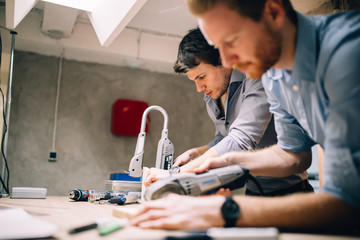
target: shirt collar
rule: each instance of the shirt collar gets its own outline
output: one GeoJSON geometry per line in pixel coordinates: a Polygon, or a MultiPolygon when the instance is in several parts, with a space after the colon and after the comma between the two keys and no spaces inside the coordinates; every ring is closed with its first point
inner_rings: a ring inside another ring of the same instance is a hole
{"type": "Polygon", "coordinates": [[[245,79],[246,75],[243,73],[237,70],[233,69],[232,71],[229,85],[234,82],[240,82],[240,83],[245,79]]]}
{"type": "Polygon", "coordinates": [[[297,15],[297,23],[298,21],[297,30],[297,35],[296,50],[293,70],[292,74],[296,79],[300,79],[310,81],[314,81],[315,79],[316,64],[317,58],[316,30],[315,24],[312,20],[312,18],[296,11],[297,15]]]}
{"type": "Polygon", "coordinates": [[[263,78],[272,80],[273,81],[283,81],[287,84],[292,85],[296,84],[296,79],[293,77],[291,77],[292,73],[292,71],[285,69],[270,68],[267,72],[263,74],[263,78]]]}
{"type": "MultiPolygon", "coordinates": [[[[233,93],[234,92],[236,88],[232,87],[231,89],[230,86],[237,86],[241,84],[246,77],[247,76],[243,73],[237,70],[233,69],[231,75],[229,84],[228,89],[228,97],[229,99],[232,97],[233,93]],[[233,89],[232,91],[230,90],[233,89]]],[[[204,94],[204,100],[207,102],[213,100],[211,97],[204,94]]]]}

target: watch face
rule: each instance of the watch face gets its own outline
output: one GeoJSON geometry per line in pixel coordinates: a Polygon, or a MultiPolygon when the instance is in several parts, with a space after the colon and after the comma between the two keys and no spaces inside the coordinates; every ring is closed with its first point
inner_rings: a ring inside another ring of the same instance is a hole
{"type": "Polygon", "coordinates": [[[180,167],[178,166],[174,166],[169,170],[169,174],[172,175],[180,172],[180,167]]]}
{"type": "Polygon", "coordinates": [[[238,204],[230,197],[227,197],[222,207],[221,206],[221,211],[225,221],[225,227],[234,227],[236,224],[236,222],[240,214],[240,208],[238,204]]]}
{"type": "Polygon", "coordinates": [[[226,215],[230,217],[237,217],[239,213],[239,208],[235,201],[231,200],[233,201],[226,201],[225,206],[224,206],[226,209],[226,215]]]}

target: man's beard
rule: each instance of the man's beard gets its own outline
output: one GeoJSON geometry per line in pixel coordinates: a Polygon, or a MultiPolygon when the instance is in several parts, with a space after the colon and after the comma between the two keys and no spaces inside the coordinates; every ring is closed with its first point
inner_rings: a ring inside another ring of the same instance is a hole
{"type": "Polygon", "coordinates": [[[215,99],[220,99],[228,90],[228,89],[230,82],[231,75],[231,71],[229,72],[227,72],[224,68],[223,72],[223,76],[224,80],[221,87],[221,90],[218,96],[215,97],[215,99]]]}
{"type": "Polygon", "coordinates": [[[265,31],[267,32],[266,36],[259,41],[256,48],[255,57],[258,61],[255,63],[251,63],[237,64],[233,67],[240,70],[240,69],[249,65],[251,68],[245,73],[248,78],[253,79],[258,79],[269,69],[277,63],[280,58],[281,52],[281,35],[273,31],[268,27],[265,31]]]}

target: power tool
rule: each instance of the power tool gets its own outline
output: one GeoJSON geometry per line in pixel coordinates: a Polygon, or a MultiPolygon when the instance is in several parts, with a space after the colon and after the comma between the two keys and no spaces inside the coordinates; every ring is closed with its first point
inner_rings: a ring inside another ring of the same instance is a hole
{"type": "Polygon", "coordinates": [[[248,179],[252,181],[258,186],[260,192],[263,193],[262,188],[253,176],[250,174],[248,169],[241,167],[237,165],[233,165],[209,170],[209,171],[200,174],[192,173],[180,173],[164,178],[160,179],[148,187],[145,191],[144,196],[145,200],[153,200],[164,197],[170,193],[174,193],[182,195],[188,195],[197,196],[212,193],[222,188],[233,190],[243,187],[248,179]]]}
{"type": "Polygon", "coordinates": [[[158,106],[149,106],[144,112],[142,118],[140,133],[139,133],[136,146],[135,153],[129,164],[129,175],[132,177],[139,177],[142,175],[143,165],[142,167],[143,161],[145,140],[146,134],[145,129],[147,116],[150,111],[154,110],[158,110],[163,114],[164,118],[164,124],[161,136],[161,138],[158,143],[156,162],[155,167],[158,168],[168,170],[172,167],[174,151],[174,146],[168,138],[168,116],[166,112],[162,107],[158,106]]]}
{"type": "Polygon", "coordinates": [[[94,202],[98,200],[106,200],[117,197],[122,197],[128,194],[130,192],[128,191],[99,191],[84,189],[86,190],[80,189],[75,189],[70,191],[69,192],[69,198],[76,201],[85,201],[94,202]]]}
{"type": "Polygon", "coordinates": [[[69,198],[76,201],[88,201],[89,196],[89,192],[86,188],[85,190],[80,189],[77,189],[69,191],[69,198]]]}

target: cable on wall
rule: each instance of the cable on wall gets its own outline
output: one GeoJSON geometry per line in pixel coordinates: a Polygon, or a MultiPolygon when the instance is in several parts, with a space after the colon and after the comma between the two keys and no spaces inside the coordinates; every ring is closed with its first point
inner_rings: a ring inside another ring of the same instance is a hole
{"type": "Polygon", "coordinates": [[[11,35],[10,61],[9,68],[8,80],[7,97],[6,108],[5,104],[3,92],[0,87],[3,101],[3,112],[4,126],[2,139],[1,144],[1,151],[3,159],[3,163],[2,170],[0,177],[1,183],[0,197],[6,196],[2,193],[4,189],[7,195],[10,193],[9,188],[9,179],[10,173],[7,161],[8,134],[9,134],[10,111],[11,107],[12,88],[13,72],[14,49],[15,47],[15,35],[18,33],[14,31],[1,26],[0,28],[9,31],[11,35]]]}
{"type": "Polygon", "coordinates": [[[55,162],[57,159],[57,154],[55,146],[56,138],[57,123],[58,107],[60,92],[61,82],[62,70],[62,66],[64,54],[64,49],[63,47],[59,61],[58,75],[57,82],[57,88],[55,104],[54,117],[53,133],[52,142],[52,147],[49,156],[49,161],[51,161],[55,162]]]}
{"type": "Polygon", "coordinates": [[[173,34],[169,33],[156,31],[142,28],[138,28],[129,26],[124,27],[127,29],[128,29],[143,33],[144,33],[156,36],[168,37],[173,38],[181,39],[184,37],[181,35],[173,34]]]}
{"type": "MultiPolygon", "coordinates": [[[[7,161],[6,155],[4,149],[4,140],[6,135],[7,129],[6,119],[5,112],[5,100],[3,92],[1,88],[0,87],[1,97],[2,95],[3,109],[3,118],[4,126],[2,139],[1,148],[1,153],[3,158],[4,164],[3,168],[3,172],[0,176],[0,178],[2,189],[6,190],[5,191],[5,193],[9,194],[9,177],[10,173],[7,161]],[[7,175],[7,177],[4,176],[7,175]]],[[[2,198],[2,194],[0,190],[0,192],[2,198]]]]}
{"type": "Polygon", "coordinates": [[[140,30],[139,33],[137,41],[137,59],[141,58],[140,57],[140,51],[141,37],[142,33],[140,30]]]}

